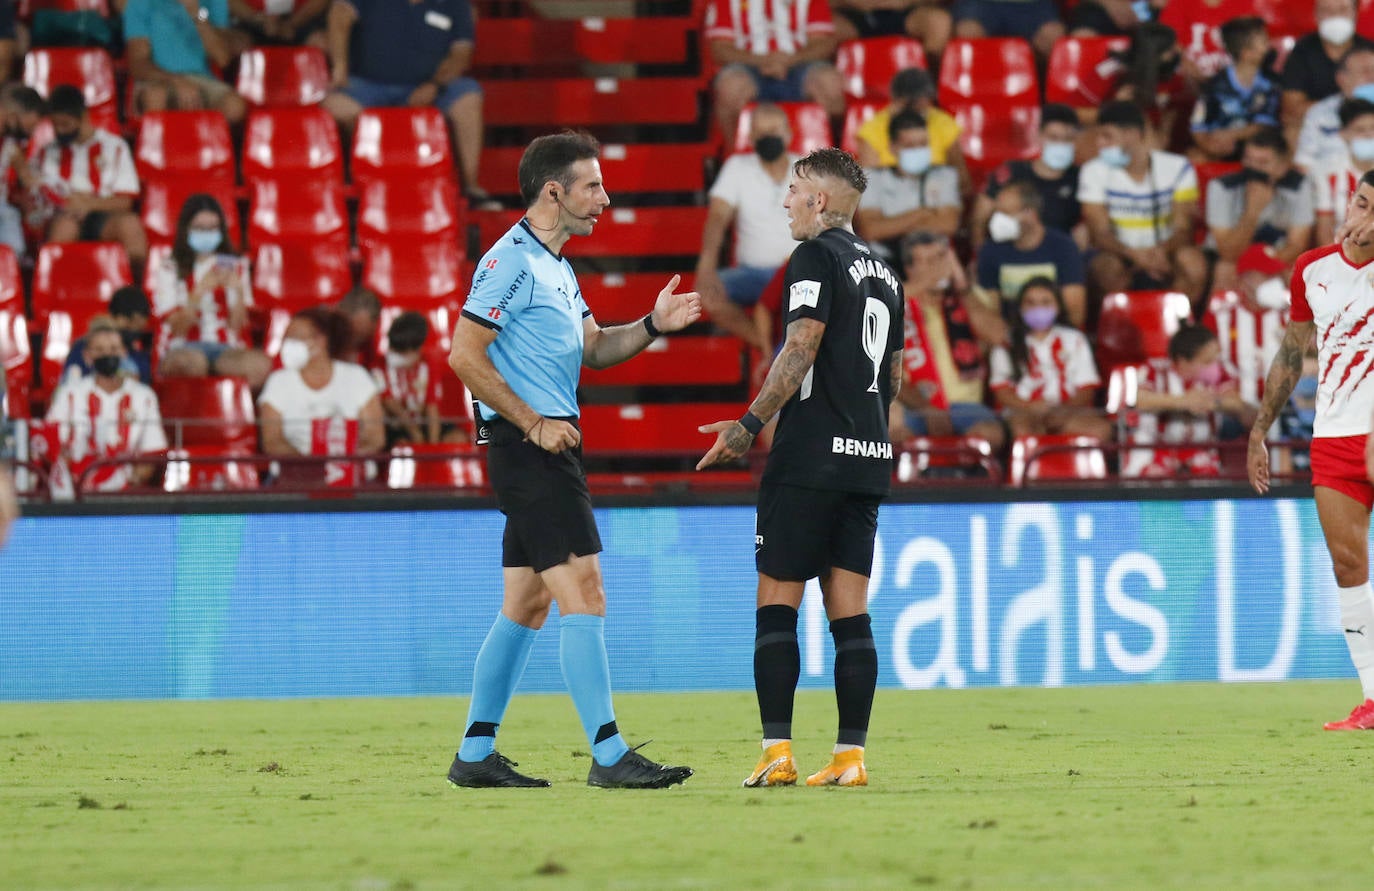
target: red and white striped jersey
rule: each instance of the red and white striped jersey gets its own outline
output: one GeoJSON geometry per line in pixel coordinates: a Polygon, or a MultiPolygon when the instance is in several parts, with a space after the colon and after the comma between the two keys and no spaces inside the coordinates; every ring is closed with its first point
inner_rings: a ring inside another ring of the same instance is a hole
{"type": "Polygon", "coordinates": [[[1337,161],[1321,165],[1310,174],[1315,189],[1314,206],[1316,213],[1331,215],[1337,228],[1343,222],[1349,202],[1355,191],[1363,172],[1353,168],[1347,155],[1337,161]]]}
{"type": "Polygon", "coordinates": [[[1253,310],[1243,305],[1235,292],[1228,291],[1213,295],[1203,324],[1217,335],[1223,362],[1235,369],[1242,399],[1251,404],[1259,404],[1269,367],[1283,339],[1288,321],[1288,311],[1284,309],[1253,310]]]}
{"type": "Polygon", "coordinates": [[[247,344],[246,331],[231,328],[229,324],[231,308],[241,305],[245,308],[253,306],[249,265],[246,259],[232,255],[218,254],[201,257],[194,262],[189,280],[180,277],[176,264],[170,257],[158,268],[154,282],[153,309],[157,318],[164,319],[176,309],[188,306],[191,290],[218,265],[225,265],[231,269],[233,285],[217,288],[201,299],[198,319],[182,337],[174,337],[164,323],[159,339],[159,352],[193,343],[217,343],[240,348],[247,344]]]}
{"type": "MultiPolygon", "coordinates": [[[[95,460],[165,451],[168,447],[157,398],[152,388],[127,377],[113,393],[100,388],[94,375],[73,380],[61,386],[54,394],[46,419],[58,426],[58,437],[63,459],[55,470],[69,471],[72,477],[67,485],[79,482],[78,477],[95,460]]],[[[87,484],[100,491],[117,491],[128,487],[130,479],[128,465],[112,465],[94,470],[87,484]]]]}
{"type": "Polygon", "coordinates": [[[1314,437],[1340,437],[1369,434],[1374,408],[1374,376],[1369,375],[1374,362],[1374,261],[1354,266],[1336,244],[1305,252],[1296,262],[1291,283],[1291,318],[1297,322],[1315,322],[1318,354],[1318,385],[1314,437]]]}
{"type": "Polygon", "coordinates": [[[43,184],[61,196],[75,193],[92,194],[99,197],[127,196],[135,197],[139,194],[140,186],[131,150],[123,138],[97,128],[89,141],[64,146],[55,141],[44,147],[39,159],[40,173],[43,184]]]}
{"type": "Polygon", "coordinates": [[[384,364],[371,370],[372,375],[384,399],[394,400],[405,412],[418,420],[427,405],[439,405],[439,377],[429,363],[422,358],[409,367],[392,366],[384,364]]]}
{"type": "MultiPolygon", "coordinates": [[[[1211,440],[1217,436],[1217,414],[1197,416],[1187,412],[1150,412],[1140,411],[1131,431],[1131,440],[1141,443],[1155,442],[1180,443],[1211,440]]],[[[1186,381],[1175,371],[1171,362],[1163,358],[1135,367],[1138,389],[1178,396],[1195,389],[1204,389],[1220,394],[1238,391],[1238,381],[1234,370],[1223,360],[1221,378],[1217,383],[1209,385],[1198,380],[1186,381]]]]}
{"type": "Polygon", "coordinates": [[[775,52],[794,53],[807,44],[811,36],[834,33],[834,26],[827,0],[711,0],[705,15],[705,35],[708,40],[729,40],[737,49],[748,50],[757,56],[775,52]]]}
{"type": "Polygon", "coordinates": [[[998,346],[990,356],[990,386],[995,390],[999,388],[1014,388],[1015,395],[1021,400],[1054,404],[1066,404],[1077,391],[1100,386],[1101,381],[1088,340],[1082,332],[1074,328],[1056,325],[1042,338],[1027,334],[1027,364],[1020,377],[1016,379],[1010,352],[1006,347],[998,346]]]}

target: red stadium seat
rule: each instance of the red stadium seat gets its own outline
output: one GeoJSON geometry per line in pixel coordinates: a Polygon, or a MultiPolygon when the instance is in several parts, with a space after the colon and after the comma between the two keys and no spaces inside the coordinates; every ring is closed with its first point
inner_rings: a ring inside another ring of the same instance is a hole
{"type": "MultiPolygon", "coordinates": [[[[579,273],[579,282],[584,298],[599,323],[626,323],[643,317],[652,307],[657,295],[673,276],[672,272],[633,272],[629,273],[579,273]]],[[[689,271],[681,274],[678,291],[686,291],[692,288],[693,274],[689,271]]]]}
{"type": "Polygon", "coordinates": [[[328,241],[348,244],[348,220],[343,183],[285,179],[266,179],[253,182],[248,223],[248,244],[271,243],[277,244],[328,241]]]}
{"type": "Polygon", "coordinates": [[[1031,159],[1037,156],[1039,148],[1040,105],[1036,102],[1022,104],[1004,100],[1000,102],[969,102],[956,109],[954,115],[960,127],[960,145],[965,159],[974,176],[976,186],[981,188],[981,180],[1006,161],[1017,159],[1031,159]]]}
{"type": "MultiPolygon", "coordinates": [[[[832,142],[829,119],[823,107],[817,104],[808,102],[777,103],[787,115],[792,133],[792,139],[787,148],[790,153],[805,155],[816,149],[831,146],[832,142]]],[[[740,113],[733,152],[738,153],[753,151],[750,130],[754,105],[750,104],[740,113]]]]}
{"type": "Polygon", "coordinates": [[[429,488],[482,488],[486,483],[484,455],[481,450],[473,446],[457,444],[417,444],[393,447],[388,468],[388,487],[394,489],[429,488]]]}
{"type": "Polygon", "coordinates": [[[212,447],[248,454],[257,450],[256,411],[247,380],[231,377],[177,377],[158,380],[155,387],[170,446],[174,448],[197,447],[212,447]]]}
{"type": "Polygon", "coordinates": [[[1099,439],[1093,436],[1061,434],[1055,435],[1017,437],[1012,446],[1009,479],[1011,485],[1020,487],[1029,482],[1102,480],[1107,478],[1106,458],[1099,439]]]}
{"type": "Polygon", "coordinates": [[[75,243],[47,243],[40,249],[35,265],[32,294],[33,316],[37,329],[46,329],[50,312],[78,306],[93,306],[103,311],[115,290],[133,282],[129,261],[123,245],[113,242],[79,242],[75,243]]]}
{"type": "Polygon", "coordinates": [[[141,217],[151,244],[169,244],[174,240],[177,222],[183,205],[189,196],[199,193],[211,194],[218,202],[224,212],[230,238],[236,246],[242,243],[239,215],[233,181],[222,179],[202,179],[179,177],[174,179],[155,179],[144,184],[141,217]]]}
{"type": "Polygon", "coordinates": [[[945,471],[944,478],[951,476],[950,472],[968,471],[978,467],[988,468],[989,480],[991,476],[991,468],[997,467],[990,443],[982,438],[958,436],[916,436],[895,445],[898,449],[895,472],[898,481],[906,483],[917,482],[923,477],[940,475],[939,471],[945,471]]]}
{"type": "Polygon", "coordinates": [[[244,52],[239,59],[237,92],[252,106],[283,107],[316,105],[323,100],[328,90],[330,81],[329,63],[323,51],[316,47],[255,47],[244,52]]]}
{"type": "Polygon", "coordinates": [[[40,357],[38,398],[45,400],[61,381],[62,371],[76,341],[84,336],[92,320],[107,311],[107,304],[95,302],[77,302],[51,311],[47,316],[40,357]]]}
{"type": "Polygon", "coordinates": [[[204,493],[217,492],[253,491],[259,488],[260,479],[256,463],[252,460],[234,460],[234,458],[251,456],[252,451],[226,450],[222,446],[207,445],[168,449],[163,488],[167,493],[192,492],[204,493]]]}
{"type": "MultiPolygon", "coordinates": [[[[1110,52],[1125,50],[1129,45],[1129,37],[1064,37],[1056,41],[1051,54],[1046,77],[1046,101],[1065,104],[1077,108],[1095,107],[1106,101],[1111,81],[1116,79],[1102,68],[1110,52]]],[[[1113,71],[1117,66],[1107,62],[1113,71]]]]}
{"type": "Polygon", "coordinates": [[[891,79],[899,71],[910,68],[927,68],[927,60],[922,45],[913,38],[899,35],[867,38],[846,42],[839,47],[836,57],[836,65],[843,79],[846,93],[856,99],[888,99],[891,79]]]}
{"type": "Polygon", "coordinates": [[[367,109],[360,115],[355,130],[352,151],[352,176],[359,183],[378,178],[407,178],[419,175],[453,177],[454,166],[447,124],[438,108],[381,108],[367,109]]]}
{"type": "Polygon", "coordinates": [[[951,112],[968,102],[1007,99],[1020,100],[1024,103],[1038,102],[1038,81],[1033,53],[1028,43],[1020,38],[951,39],[942,56],[938,87],[938,105],[951,112]]]}
{"type": "Polygon", "coordinates": [[[732,336],[685,336],[657,339],[632,362],[626,362],[603,369],[584,368],[580,382],[585,386],[736,385],[746,379],[746,353],[739,339],[732,336]]]}
{"type": "Polygon", "coordinates": [[[17,4],[20,17],[27,22],[37,10],[47,9],[64,12],[94,12],[101,16],[106,17],[110,15],[108,0],[18,0],[17,4]]]}
{"type": "Polygon", "coordinates": [[[886,103],[879,100],[848,101],[842,138],[840,147],[851,154],[858,154],[858,143],[857,134],[860,128],[881,109],[885,107],[886,103]]]}
{"type": "Polygon", "coordinates": [[[1149,359],[1166,357],[1170,338],[1184,322],[1192,320],[1191,303],[1186,294],[1159,290],[1111,293],[1104,298],[1097,326],[1097,359],[1099,368],[1107,371],[1119,365],[1140,363],[1149,359]]]}
{"type": "Polygon", "coordinates": [[[27,322],[21,307],[17,309],[0,305],[0,365],[3,369],[7,385],[13,386],[19,383],[28,384],[33,377],[32,362],[32,348],[29,337],[27,322]]]}
{"type": "Polygon", "coordinates": [[[464,256],[454,239],[444,238],[422,241],[411,238],[393,242],[375,242],[364,246],[363,284],[388,303],[446,302],[457,305],[467,288],[464,272],[464,256]]]}
{"type": "Polygon", "coordinates": [[[66,84],[79,87],[82,91],[93,123],[97,126],[116,133],[120,132],[118,116],[116,82],[113,61],[105,50],[97,48],[33,48],[24,57],[23,82],[46,98],[53,87],[66,84]]]}
{"type": "Polygon", "coordinates": [[[648,77],[622,80],[614,78],[525,78],[484,82],[484,113],[486,126],[538,126],[543,127],[651,124],[697,124],[700,112],[699,103],[700,80],[695,77],[648,77]]]}
{"type": "Polygon", "coordinates": [[[234,151],[227,122],[222,113],[215,111],[168,111],[148,113],[142,116],[138,132],[135,157],[140,177],[144,179],[187,176],[202,176],[232,182],[235,176],[234,151]]]}
{"type": "Polygon", "coordinates": [[[726,418],[739,417],[748,406],[743,403],[674,403],[658,404],[586,405],[581,410],[584,446],[588,452],[624,452],[704,453],[711,440],[698,431],[699,425],[726,418]]]}
{"type": "MultiPolygon", "coordinates": [[[[613,206],[599,218],[595,237],[575,239],[565,247],[565,255],[582,257],[695,256],[707,212],[706,207],[654,207],[624,208],[613,206]]],[[[479,241],[484,249],[492,244],[521,218],[522,212],[508,211],[474,215],[479,228],[479,241]]]]}
{"type": "MultiPolygon", "coordinates": [[[[713,152],[707,143],[645,144],[602,144],[599,162],[606,187],[612,196],[624,192],[698,192],[704,188],[704,162],[713,152]]],[[[482,156],[482,180],[494,194],[518,194],[517,169],[524,147],[485,147],[482,156]]]]}
{"type": "Polygon", "coordinates": [[[626,18],[541,19],[533,16],[500,18],[482,16],[477,21],[473,65],[480,68],[517,66],[521,68],[589,62],[607,64],[668,64],[688,61],[688,34],[697,29],[697,20],[690,17],[655,16],[626,18]]]}
{"type": "Polygon", "coordinates": [[[246,182],[267,178],[302,178],[314,181],[343,181],[343,152],[337,125],[327,112],[317,107],[259,109],[250,114],[244,134],[243,173],[246,182]]]}
{"type": "Polygon", "coordinates": [[[449,178],[407,178],[403,179],[379,179],[366,182],[360,187],[357,220],[358,242],[364,244],[380,240],[393,240],[411,237],[457,239],[461,221],[455,185],[449,178]]]}
{"type": "Polygon", "coordinates": [[[5,245],[0,245],[0,308],[15,311],[22,316],[26,311],[21,273],[17,258],[12,249],[5,245]]]}
{"type": "Polygon", "coordinates": [[[253,279],[254,303],[260,307],[280,306],[293,310],[323,303],[334,303],[353,286],[347,245],[334,241],[320,241],[307,244],[294,244],[287,247],[279,244],[259,243],[254,244],[253,279]]]}
{"type": "MultiPolygon", "coordinates": [[[[1270,38],[1283,35],[1299,36],[1312,32],[1316,27],[1313,4],[1297,2],[1290,0],[1254,0],[1254,13],[1265,20],[1270,38]]],[[[1357,26],[1363,23],[1363,17],[1356,21],[1358,33],[1366,36],[1369,32],[1357,26]]],[[[1364,13],[1367,8],[1367,0],[1359,0],[1360,13],[1364,13]]]]}

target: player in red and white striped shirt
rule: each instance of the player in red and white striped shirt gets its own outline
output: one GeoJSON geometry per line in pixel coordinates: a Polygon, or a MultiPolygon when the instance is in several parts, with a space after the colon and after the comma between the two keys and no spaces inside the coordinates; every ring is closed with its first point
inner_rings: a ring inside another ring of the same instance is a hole
{"type": "Polygon", "coordinates": [[[1250,435],[1248,469],[1251,483],[1261,494],[1269,489],[1269,458],[1264,437],[1302,375],[1303,353],[1315,335],[1318,353],[1318,388],[1311,457],[1314,498],[1339,590],[1342,627],[1365,697],[1346,719],[1324,725],[1329,730],[1374,729],[1374,594],[1369,586],[1368,559],[1370,512],[1374,504],[1374,488],[1366,468],[1366,449],[1374,407],[1374,254],[1374,170],[1363,174],[1348,207],[1341,242],[1304,253],[1297,260],[1291,282],[1291,320],[1268,374],[1261,410],[1250,435]]]}
{"type": "Polygon", "coordinates": [[[705,12],[704,35],[708,41],[712,60],[721,67],[714,81],[714,104],[722,138],[729,144],[734,139],[738,118],[745,106],[754,101],[782,102],[807,100],[821,103],[832,118],[841,118],[846,112],[842,78],[830,61],[837,47],[834,25],[827,0],[711,0],[705,12]]]}
{"type": "Polygon", "coordinates": [[[1004,411],[1013,436],[1066,433],[1090,434],[1105,440],[1111,438],[1111,424],[1091,407],[1101,380],[1086,336],[1068,323],[1064,302],[1057,286],[1049,278],[1037,277],[1027,282],[1020,290],[1018,301],[1019,320],[1013,323],[1010,335],[1013,344],[1024,343],[1024,348],[996,347],[990,357],[990,387],[1004,411]]]}
{"type": "Polygon", "coordinates": [[[53,88],[49,98],[49,113],[55,137],[43,150],[38,159],[41,198],[50,214],[46,239],[56,242],[91,241],[117,241],[124,245],[132,264],[140,267],[147,255],[147,235],[133,207],[140,191],[131,149],[121,137],[96,128],[88,116],[82,91],[66,84],[53,88]]]}

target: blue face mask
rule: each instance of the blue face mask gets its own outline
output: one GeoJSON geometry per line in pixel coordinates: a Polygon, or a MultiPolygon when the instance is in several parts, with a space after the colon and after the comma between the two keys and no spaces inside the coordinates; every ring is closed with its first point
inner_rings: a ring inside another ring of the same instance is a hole
{"type": "Polygon", "coordinates": [[[919,175],[927,171],[931,165],[931,149],[927,146],[901,149],[897,151],[898,166],[903,172],[909,175],[919,175]]]}
{"type": "Polygon", "coordinates": [[[194,229],[187,232],[187,244],[196,254],[205,254],[213,252],[220,247],[222,240],[222,233],[217,230],[202,230],[194,229]]]}
{"type": "Polygon", "coordinates": [[[1130,160],[1128,153],[1121,147],[1116,145],[1110,145],[1102,148],[1099,152],[1098,158],[1110,167],[1120,169],[1127,167],[1130,160]]]}
{"type": "Polygon", "coordinates": [[[1374,83],[1366,83],[1355,87],[1352,92],[1352,98],[1365,100],[1366,101],[1374,102],[1374,83]]]}
{"type": "Polygon", "coordinates": [[[1135,0],[1130,5],[1139,22],[1144,22],[1149,21],[1152,17],[1153,12],[1150,3],[1146,0],[1135,0]]]}
{"type": "Polygon", "coordinates": [[[1075,157],[1075,147],[1073,143],[1067,142],[1057,142],[1047,141],[1042,144],[1041,160],[1048,166],[1057,171],[1067,170],[1072,164],[1075,157]]]}
{"type": "Polygon", "coordinates": [[[1350,151],[1355,160],[1365,162],[1374,160],[1374,138],[1355,138],[1350,141],[1350,151]]]}

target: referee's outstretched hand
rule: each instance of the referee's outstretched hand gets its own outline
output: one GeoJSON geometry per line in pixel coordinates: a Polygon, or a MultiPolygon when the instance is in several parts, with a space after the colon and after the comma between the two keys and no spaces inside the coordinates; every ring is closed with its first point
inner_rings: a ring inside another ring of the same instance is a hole
{"type": "Polygon", "coordinates": [[[580,442],[580,432],[577,427],[565,421],[551,418],[541,418],[528,432],[527,438],[540,448],[551,453],[557,454],[567,449],[576,447],[580,442]]]}
{"type": "Polygon", "coordinates": [[[673,292],[681,280],[681,276],[675,274],[657,297],[652,314],[655,326],[662,332],[674,332],[689,326],[700,318],[702,309],[700,294],[694,291],[679,294],[673,292]]]}
{"type": "Polygon", "coordinates": [[[744,456],[748,451],[754,440],[754,436],[744,429],[737,420],[726,420],[698,427],[700,433],[718,433],[716,441],[695,467],[699,471],[716,464],[729,462],[744,456]]]}

